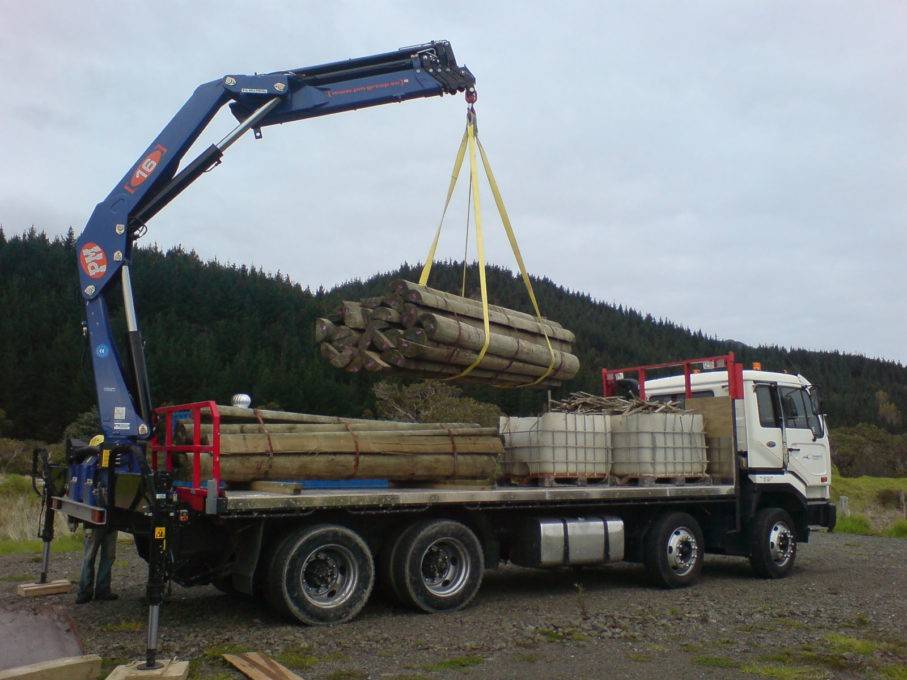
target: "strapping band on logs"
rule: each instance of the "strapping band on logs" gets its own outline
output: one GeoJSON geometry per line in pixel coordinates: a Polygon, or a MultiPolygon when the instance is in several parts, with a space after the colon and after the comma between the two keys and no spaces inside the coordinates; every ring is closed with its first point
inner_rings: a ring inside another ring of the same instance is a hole
{"type": "Polygon", "coordinates": [[[259,425],[261,432],[266,435],[267,445],[267,459],[268,463],[267,467],[267,471],[270,471],[273,463],[273,444],[271,439],[271,435],[266,426],[262,417],[260,410],[256,408],[253,411],[259,425]]]}
{"type": "Polygon", "coordinates": [[[456,444],[455,437],[451,429],[447,428],[447,433],[451,443],[453,458],[453,463],[451,477],[453,479],[457,478],[458,466],[458,452],[456,444]]]}
{"type": "Polygon", "coordinates": [[[355,452],[353,464],[353,469],[351,477],[355,477],[358,473],[360,464],[360,459],[361,453],[359,440],[354,430],[353,430],[348,422],[343,422],[344,427],[351,436],[354,444],[354,450],[355,452]]]}

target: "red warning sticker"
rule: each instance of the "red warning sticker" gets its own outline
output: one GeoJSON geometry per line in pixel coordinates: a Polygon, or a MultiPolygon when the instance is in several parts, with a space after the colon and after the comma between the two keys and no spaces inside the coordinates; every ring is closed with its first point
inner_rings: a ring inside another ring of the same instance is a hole
{"type": "Polygon", "coordinates": [[[106,254],[102,248],[97,244],[93,242],[87,242],[82,247],[79,254],[80,265],[85,273],[92,279],[97,279],[103,276],[106,272],[108,263],[106,254]]]}

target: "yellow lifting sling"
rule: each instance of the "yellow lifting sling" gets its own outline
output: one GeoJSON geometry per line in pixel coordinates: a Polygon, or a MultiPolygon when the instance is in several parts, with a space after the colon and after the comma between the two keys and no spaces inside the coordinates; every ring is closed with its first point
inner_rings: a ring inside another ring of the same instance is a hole
{"type": "MultiPolygon", "coordinates": [[[[471,200],[475,225],[478,266],[483,316],[484,342],[475,361],[460,373],[446,380],[454,380],[465,377],[481,363],[487,352],[491,337],[485,263],[484,241],[479,196],[477,148],[505,231],[542,332],[545,338],[551,359],[546,371],[536,379],[515,387],[529,387],[542,382],[553,372],[556,359],[552,345],[545,328],[543,318],[505,206],[486,153],[477,133],[475,109],[470,104],[467,115],[467,124],[456,157],[441,218],[429,249],[419,281],[420,286],[426,286],[432,268],[444,220],[456,185],[466,152],[469,152],[471,200]]],[[[513,385],[496,385],[500,387],[513,387],[513,385]]]]}

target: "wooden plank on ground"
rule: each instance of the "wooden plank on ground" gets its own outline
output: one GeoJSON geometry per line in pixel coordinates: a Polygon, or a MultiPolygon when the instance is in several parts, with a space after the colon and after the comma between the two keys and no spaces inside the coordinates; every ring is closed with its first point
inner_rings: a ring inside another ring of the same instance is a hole
{"type": "Polygon", "coordinates": [[[107,676],[106,680],[186,680],[189,672],[189,663],[185,661],[178,661],[174,658],[160,661],[160,668],[145,670],[140,667],[144,665],[144,661],[137,661],[127,664],[118,666],[107,676]]]}
{"type": "Polygon", "coordinates": [[[65,657],[0,671],[0,680],[97,680],[101,669],[101,657],[93,654],[73,657],[65,657]]]}
{"type": "Polygon", "coordinates": [[[69,580],[63,579],[59,579],[42,584],[40,583],[23,583],[18,585],[17,590],[17,595],[24,597],[35,597],[65,593],[72,591],[72,584],[69,580]]]}
{"type": "Polygon", "coordinates": [[[265,655],[254,652],[239,654],[223,654],[223,658],[245,675],[251,680],[303,680],[301,676],[297,675],[275,660],[265,655]]]}

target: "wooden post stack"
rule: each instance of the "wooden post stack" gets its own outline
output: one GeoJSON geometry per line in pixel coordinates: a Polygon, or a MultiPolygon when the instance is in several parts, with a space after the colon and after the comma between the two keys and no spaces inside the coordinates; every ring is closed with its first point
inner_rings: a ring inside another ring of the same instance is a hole
{"type": "MultiPolygon", "coordinates": [[[[438,482],[450,480],[479,480],[489,482],[495,478],[503,446],[496,428],[485,428],[469,423],[416,423],[343,418],[286,412],[220,406],[220,462],[221,480],[228,482],[299,479],[318,480],[377,478],[398,482],[438,482]]],[[[194,424],[183,420],[175,432],[175,443],[190,443],[194,436],[194,424]]],[[[214,426],[204,422],[200,427],[200,443],[210,444],[214,426]]],[[[212,474],[211,457],[203,454],[200,459],[202,478],[210,478],[212,474]]],[[[185,476],[192,467],[189,455],[178,456],[178,467],[185,476]]]]}
{"type": "MultiPolygon", "coordinates": [[[[453,378],[476,361],[485,342],[482,302],[400,280],[392,282],[388,295],[356,302],[345,301],[331,318],[319,318],[315,325],[315,341],[319,344],[321,356],[333,366],[349,372],[396,372],[416,377],[453,378]]],[[[541,321],[531,315],[495,305],[489,305],[490,336],[488,350],[472,371],[463,377],[464,381],[513,387],[529,384],[545,376],[534,388],[555,388],[575,376],[579,369],[579,361],[572,351],[575,335],[556,322],[545,319],[541,321]]]]}

